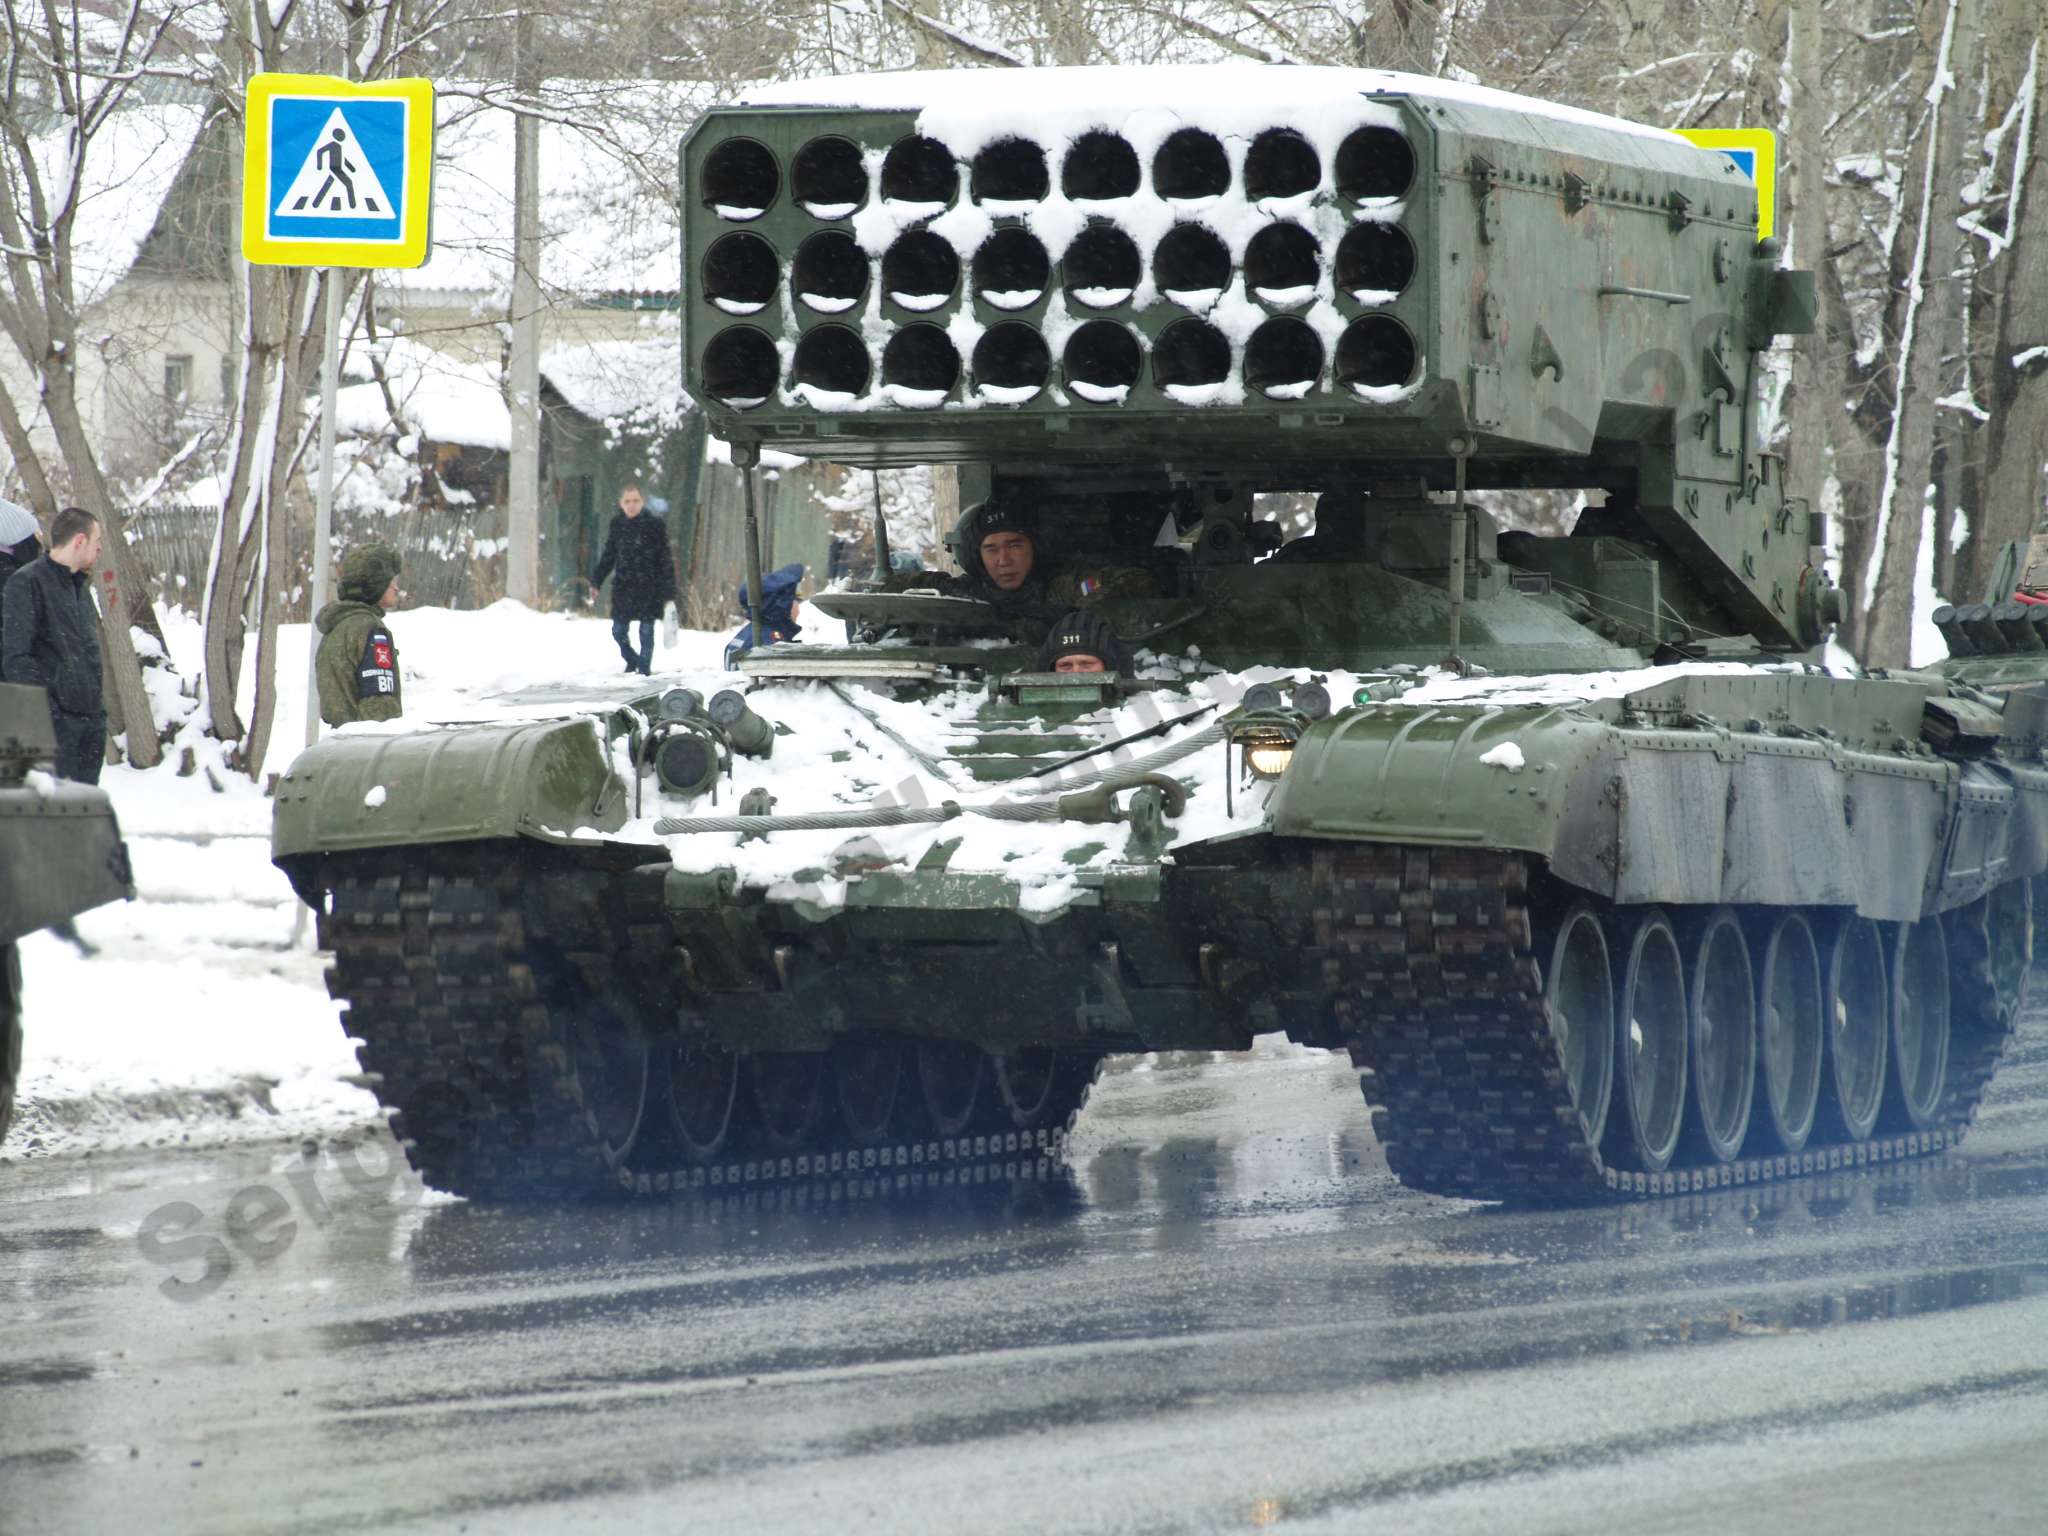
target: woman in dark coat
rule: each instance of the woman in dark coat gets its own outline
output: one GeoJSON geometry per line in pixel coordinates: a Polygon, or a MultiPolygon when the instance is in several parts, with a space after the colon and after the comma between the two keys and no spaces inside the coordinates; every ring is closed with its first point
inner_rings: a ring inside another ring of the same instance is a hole
{"type": "Polygon", "coordinates": [[[646,510],[639,486],[629,481],[620,491],[618,513],[613,517],[591,586],[591,601],[596,602],[599,588],[609,575],[613,580],[611,608],[612,630],[629,673],[651,675],[654,624],[677,591],[665,522],[646,510]],[[628,627],[638,621],[638,653],[628,644],[628,627]]]}

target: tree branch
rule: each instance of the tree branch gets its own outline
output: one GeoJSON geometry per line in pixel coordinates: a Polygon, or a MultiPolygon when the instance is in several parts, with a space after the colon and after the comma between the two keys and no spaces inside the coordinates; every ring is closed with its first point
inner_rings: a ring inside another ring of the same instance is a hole
{"type": "Polygon", "coordinates": [[[1180,31],[1190,33],[1240,56],[1267,63],[1290,64],[1301,62],[1286,54],[1247,43],[1191,16],[1168,11],[1151,5],[1138,4],[1127,7],[1129,11],[1153,17],[1180,31]]]}
{"type": "Polygon", "coordinates": [[[1025,60],[995,44],[989,43],[953,28],[937,18],[921,13],[900,0],[883,0],[884,5],[899,16],[968,57],[1003,67],[1024,67],[1025,60]]]}

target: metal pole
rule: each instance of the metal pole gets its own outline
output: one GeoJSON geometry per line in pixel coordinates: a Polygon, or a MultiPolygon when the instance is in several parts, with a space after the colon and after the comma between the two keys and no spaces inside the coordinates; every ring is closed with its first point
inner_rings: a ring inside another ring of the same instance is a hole
{"type": "Polygon", "coordinates": [[[875,556],[874,579],[878,582],[886,582],[890,574],[891,556],[888,531],[879,480],[879,471],[872,471],[874,495],[875,523],[875,556]]]}
{"type": "Polygon", "coordinates": [[[1448,573],[1449,605],[1449,654],[1447,663],[1452,671],[1463,674],[1467,668],[1459,655],[1462,615],[1466,595],[1467,577],[1466,547],[1468,519],[1466,501],[1467,466],[1470,444],[1464,438],[1454,438],[1449,445],[1454,456],[1455,498],[1449,536],[1450,560],[1448,573]]]}
{"type": "Polygon", "coordinates": [[[530,606],[539,599],[540,468],[541,436],[538,359],[541,298],[539,287],[539,120],[531,110],[539,78],[531,9],[523,9],[516,24],[516,77],[520,110],[514,125],[514,261],[512,282],[508,404],[510,408],[510,471],[507,513],[506,595],[530,606]]]}
{"type": "Polygon", "coordinates": [[[332,563],[332,519],[337,407],[336,402],[340,344],[340,269],[328,268],[325,272],[325,296],[321,410],[315,529],[312,550],[312,593],[308,628],[306,718],[306,745],[311,746],[318,738],[321,723],[317,684],[317,639],[311,622],[330,601],[330,571],[332,563]]]}
{"type": "Polygon", "coordinates": [[[750,635],[754,646],[762,645],[764,637],[761,626],[763,599],[762,565],[753,471],[759,459],[758,444],[735,442],[732,447],[732,459],[742,478],[745,550],[748,582],[750,635]]]}

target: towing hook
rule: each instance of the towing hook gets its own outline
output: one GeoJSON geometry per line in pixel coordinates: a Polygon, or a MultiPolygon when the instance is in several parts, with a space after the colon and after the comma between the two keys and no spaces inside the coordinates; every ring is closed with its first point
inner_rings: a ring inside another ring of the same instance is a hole
{"type": "Polygon", "coordinates": [[[1146,773],[1128,787],[1138,792],[1127,805],[1126,820],[1132,815],[1140,797],[1145,790],[1155,790],[1162,800],[1161,813],[1166,819],[1176,819],[1185,812],[1189,793],[1180,781],[1159,773],[1146,773]]]}
{"type": "Polygon", "coordinates": [[[1163,820],[1178,817],[1187,808],[1187,791],[1179,782],[1161,774],[1148,772],[1124,787],[1135,791],[1126,805],[1120,808],[1116,800],[1117,790],[1106,784],[1061,796],[1057,803],[1059,818],[1086,824],[1135,821],[1142,816],[1163,820]]]}

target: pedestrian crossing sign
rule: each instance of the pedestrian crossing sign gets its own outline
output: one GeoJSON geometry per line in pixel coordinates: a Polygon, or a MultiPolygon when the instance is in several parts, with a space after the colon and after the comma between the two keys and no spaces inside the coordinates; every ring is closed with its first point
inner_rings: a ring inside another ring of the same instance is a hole
{"type": "Polygon", "coordinates": [[[435,107],[433,82],[416,79],[352,82],[326,76],[262,73],[249,81],[245,122],[243,255],[254,264],[404,269],[422,265],[429,255],[435,107]]]}

